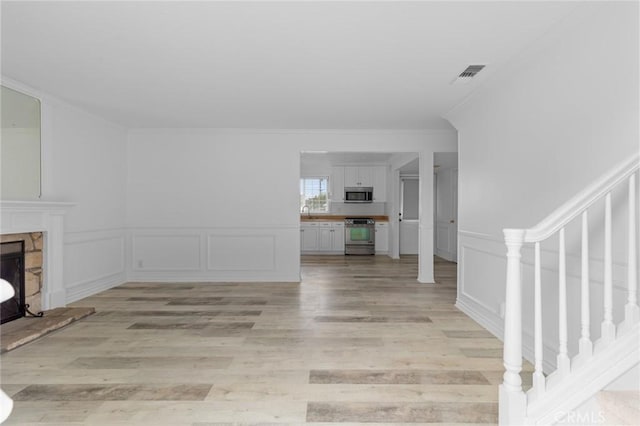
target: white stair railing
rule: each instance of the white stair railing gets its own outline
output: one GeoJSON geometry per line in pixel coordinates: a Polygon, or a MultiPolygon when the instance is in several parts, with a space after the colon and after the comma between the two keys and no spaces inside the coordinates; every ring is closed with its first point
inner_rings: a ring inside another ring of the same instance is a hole
{"type": "Polygon", "coordinates": [[[635,155],[582,191],[534,227],[529,229],[505,229],[504,233],[507,250],[507,270],[504,327],[504,378],[499,390],[499,422],[504,425],[526,424],[535,423],[535,419],[530,416],[531,405],[544,399],[551,389],[573,376],[577,365],[581,366],[593,360],[594,346],[599,350],[610,344],[640,322],[640,310],[637,299],[636,198],[636,183],[639,166],[639,156],[635,155]],[[558,324],[558,347],[555,371],[546,378],[543,369],[542,292],[540,246],[542,242],[558,234],[558,324]],[[613,269],[611,192],[622,185],[628,185],[628,202],[627,289],[624,320],[617,328],[613,319],[613,269]],[[604,271],[603,316],[600,339],[593,344],[590,333],[592,314],[590,310],[589,241],[588,210],[593,204],[604,198],[604,271]],[[580,337],[578,341],[578,354],[571,360],[568,351],[567,279],[566,262],[565,227],[576,218],[581,218],[581,240],[580,321],[580,337]],[[534,336],[534,369],[531,388],[526,394],[523,390],[520,374],[522,369],[522,281],[521,249],[527,244],[534,244],[534,286],[533,290],[534,336]]]}

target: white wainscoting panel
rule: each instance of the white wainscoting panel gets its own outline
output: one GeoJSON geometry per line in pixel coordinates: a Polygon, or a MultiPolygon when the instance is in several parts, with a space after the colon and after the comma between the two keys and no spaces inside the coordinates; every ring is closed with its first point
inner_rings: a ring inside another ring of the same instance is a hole
{"type": "Polygon", "coordinates": [[[201,269],[201,237],[199,234],[189,233],[178,234],[174,233],[170,234],[165,234],[159,232],[156,234],[146,234],[134,235],[132,241],[132,261],[133,269],[141,271],[147,270],[152,271],[197,271],[201,269]]]}
{"type": "Polygon", "coordinates": [[[78,232],[65,234],[65,243],[64,268],[66,287],[66,295],[67,303],[73,302],[121,284],[125,281],[125,230],[117,230],[78,232]]]}
{"type": "Polygon", "coordinates": [[[500,315],[500,303],[504,300],[506,261],[505,250],[502,242],[487,238],[487,236],[477,236],[461,231],[459,235],[458,292],[457,302],[473,310],[475,314],[474,318],[479,315],[483,317],[484,321],[477,321],[495,334],[502,333],[502,327],[500,315]]]}
{"type": "Polygon", "coordinates": [[[210,234],[208,237],[208,269],[219,271],[272,271],[276,268],[275,261],[275,235],[234,235],[210,234]]]}
{"type": "Polygon", "coordinates": [[[259,226],[243,228],[191,228],[133,229],[129,230],[130,252],[128,275],[128,281],[176,282],[273,281],[299,282],[300,278],[299,226],[259,226]]]}
{"type": "MultiPolygon", "coordinates": [[[[505,298],[506,272],[506,247],[501,239],[494,236],[464,231],[459,231],[458,292],[456,306],[496,336],[502,340],[504,328],[501,306],[505,298]]],[[[551,325],[557,324],[558,310],[557,298],[558,270],[557,264],[558,252],[554,247],[547,247],[543,252],[541,268],[542,272],[544,371],[554,371],[558,344],[558,330],[551,325]]],[[[525,246],[522,250],[522,296],[523,356],[530,361],[533,359],[533,247],[525,246]]],[[[602,318],[602,304],[603,286],[601,277],[603,272],[602,259],[593,256],[590,261],[592,276],[590,288],[591,310],[595,318],[591,322],[591,334],[593,341],[600,336],[600,322],[602,318]]],[[[626,271],[623,263],[617,261],[614,265],[614,286],[613,290],[614,322],[622,321],[622,307],[625,302],[625,288],[622,281],[626,271]]],[[[579,264],[579,257],[570,252],[567,256],[567,297],[570,302],[580,299],[580,276],[574,264],[579,264]]],[[[577,351],[577,342],[580,330],[580,315],[578,303],[568,303],[568,316],[569,354],[574,355],[577,351]]]]}

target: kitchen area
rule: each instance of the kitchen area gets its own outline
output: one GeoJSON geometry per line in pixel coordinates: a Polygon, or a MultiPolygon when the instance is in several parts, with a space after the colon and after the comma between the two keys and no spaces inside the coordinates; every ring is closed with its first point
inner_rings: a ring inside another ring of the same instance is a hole
{"type": "Polygon", "coordinates": [[[387,153],[302,153],[301,158],[300,203],[300,240],[301,254],[361,255],[389,255],[389,220],[391,203],[389,198],[388,177],[390,170],[389,160],[393,154],[387,153]]]}

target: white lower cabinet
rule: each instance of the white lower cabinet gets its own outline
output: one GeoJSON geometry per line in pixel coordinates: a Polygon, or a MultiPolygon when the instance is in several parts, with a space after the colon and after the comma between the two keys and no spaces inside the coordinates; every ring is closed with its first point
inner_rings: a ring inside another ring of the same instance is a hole
{"type": "Polygon", "coordinates": [[[376,222],[375,227],[375,249],[376,253],[387,253],[389,249],[389,226],[388,222],[376,222]]]}
{"type": "Polygon", "coordinates": [[[344,253],[345,247],[345,239],[344,222],[333,222],[332,225],[332,251],[344,253]]]}
{"type": "Polygon", "coordinates": [[[300,229],[301,235],[300,245],[302,253],[344,253],[345,236],[344,235],[344,223],[340,222],[303,222],[300,229]]]}
{"type": "Polygon", "coordinates": [[[301,251],[315,251],[318,246],[318,228],[316,223],[302,223],[300,231],[300,243],[301,251]]]}
{"type": "Polygon", "coordinates": [[[319,223],[318,228],[318,244],[317,251],[331,251],[332,247],[332,234],[331,223],[319,223]]]}

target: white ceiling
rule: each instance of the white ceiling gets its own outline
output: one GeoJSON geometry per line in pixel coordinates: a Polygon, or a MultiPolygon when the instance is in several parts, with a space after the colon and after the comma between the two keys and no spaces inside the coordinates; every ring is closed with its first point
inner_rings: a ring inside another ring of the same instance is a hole
{"type": "Polygon", "coordinates": [[[473,89],[580,4],[575,2],[538,1],[358,2],[322,1],[288,2],[176,2],[145,1],[141,2],[30,2],[2,1],[2,75],[49,93],[127,127],[320,128],[360,128],[413,129],[429,127],[431,121],[464,99],[473,89]],[[450,85],[451,81],[470,64],[488,65],[469,85],[450,85]]]}

